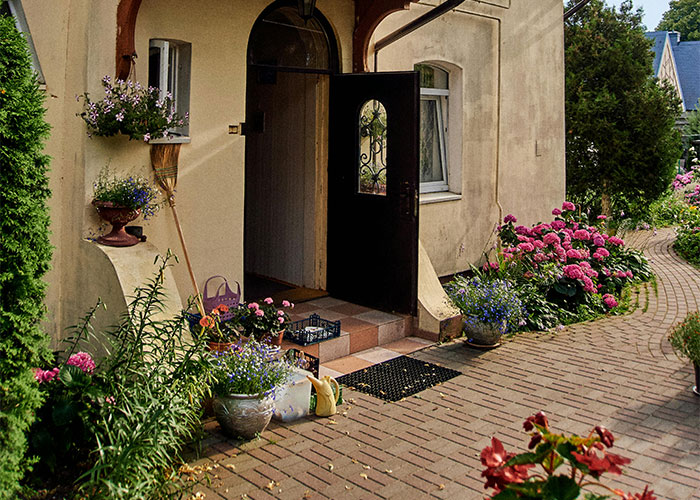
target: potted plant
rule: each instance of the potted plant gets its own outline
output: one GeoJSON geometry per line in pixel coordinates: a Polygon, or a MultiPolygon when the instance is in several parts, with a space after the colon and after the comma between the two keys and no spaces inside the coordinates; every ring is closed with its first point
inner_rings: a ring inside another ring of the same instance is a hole
{"type": "Polygon", "coordinates": [[[237,307],[232,317],[226,321],[222,321],[222,315],[231,311],[226,304],[221,304],[216,307],[207,315],[199,319],[198,323],[201,328],[200,335],[207,339],[208,346],[211,351],[222,352],[230,349],[235,342],[241,339],[240,314],[237,307]]]}
{"type": "Polygon", "coordinates": [[[97,180],[94,184],[94,193],[92,202],[101,218],[113,225],[110,234],[98,237],[97,241],[102,244],[110,246],[132,246],[139,242],[139,238],[126,233],[124,226],[142,214],[145,220],[153,216],[159,210],[158,191],[146,178],[130,176],[121,178],[110,174],[106,167],[100,173],[97,180]]]}
{"type": "Polygon", "coordinates": [[[514,330],[525,321],[525,310],[514,288],[509,282],[499,279],[488,279],[477,276],[470,278],[458,276],[447,285],[448,293],[454,303],[461,311],[464,321],[464,330],[469,345],[476,347],[494,347],[500,344],[501,336],[514,330]]]}
{"type": "Polygon", "coordinates": [[[102,79],[105,95],[101,100],[92,101],[88,92],[76,98],[84,98],[84,111],[78,115],[87,123],[89,137],[93,135],[106,137],[113,136],[120,133],[127,136],[131,139],[140,140],[147,142],[152,139],[169,137],[172,128],[185,126],[188,120],[188,115],[183,117],[176,114],[173,106],[172,95],[168,92],[161,98],[160,89],[153,87],[147,87],[130,80],[117,80],[113,83],[108,75],[102,79]]]}
{"type": "Polygon", "coordinates": [[[240,322],[244,331],[244,334],[256,340],[278,346],[281,344],[286,325],[290,320],[289,315],[283,310],[287,308],[293,308],[294,304],[286,300],[282,300],[282,308],[278,308],[274,303],[273,298],[267,297],[261,303],[255,302],[248,303],[242,307],[240,314],[240,322]]]}
{"type": "Polygon", "coordinates": [[[274,405],[272,396],[276,388],[280,386],[288,379],[293,367],[286,358],[270,360],[275,350],[270,346],[252,339],[247,342],[237,344],[227,351],[211,354],[216,357],[212,374],[214,379],[213,389],[215,396],[213,407],[216,418],[225,433],[233,437],[240,436],[249,439],[262,432],[268,425],[274,410],[274,405]]]}
{"type": "Polygon", "coordinates": [[[692,390],[696,395],[700,396],[700,312],[696,311],[687,315],[685,319],[673,328],[669,335],[669,341],[676,352],[685,356],[694,364],[695,376],[695,385],[692,390]]]}

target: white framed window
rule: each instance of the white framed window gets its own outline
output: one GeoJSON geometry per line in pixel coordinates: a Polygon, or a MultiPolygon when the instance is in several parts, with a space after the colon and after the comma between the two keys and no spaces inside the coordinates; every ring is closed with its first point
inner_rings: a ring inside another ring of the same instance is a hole
{"type": "Polygon", "coordinates": [[[29,28],[22,6],[21,0],[0,0],[0,15],[11,15],[15,20],[15,24],[17,28],[26,38],[32,62],[32,67],[37,75],[37,81],[41,84],[46,84],[44,76],[38,59],[29,28]]]}
{"type": "Polygon", "coordinates": [[[420,75],[420,154],[419,158],[420,166],[420,193],[449,191],[448,176],[448,130],[449,116],[448,101],[450,93],[449,88],[449,73],[445,70],[436,66],[422,63],[416,64],[414,68],[420,75]]]}
{"type": "MultiPolygon", "coordinates": [[[[173,101],[176,113],[182,116],[189,115],[190,87],[191,59],[191,44],[183,41],[164,39],[151,39],[149,46],[149,56],[148,85],[160,89],[161,99],[170,94],[173,101]]],[[[175,136],[189,136],[189,125],[172,129],[170,133],[175,136]]]]}

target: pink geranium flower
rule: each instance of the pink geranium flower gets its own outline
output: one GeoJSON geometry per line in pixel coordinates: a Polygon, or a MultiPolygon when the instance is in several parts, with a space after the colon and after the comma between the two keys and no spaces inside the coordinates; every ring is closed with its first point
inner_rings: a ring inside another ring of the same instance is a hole
{"type": "Polygon", "coordinates": [[[561,215],[562,213],[562,211],[560,209],[556,208],[552,210],[552,215],[557,216],[561,215]]]}
{"type": "Polygon", "coordinates": [[[568,258],[575,259],[582,259],[583,257],[579,251],[575,249],[572,248],[567,250],[566,255],[568,258]]]}
{"type": "Polygon", "coordinates": [[[618,304],[615,298],[610,294],[604,294],[603,299],[604,303],[611,309],[617,306],[618,304]]]}
{"type": "Polygon", "coordinates": [[[577,265],[573,264],[571,265],[564,266],[563,271],[565,276],[571,279],[583,279],[585,276],[583,270],[577,265]]]}
{"type": "Polygon", "coordinates": [[[560,230],[564,229],[566,225],[564,221],[558,220],[556,220],[551,222],[551,227],[556,230],[560,230]]]}
{"type": "Polygon", "coordinates": [[[264,302],[269,305],[273,303],[273,299],[270,297],[268,297],[264,299],[264,302]]]}
{"type": "Polygon", "coordinates": [[[574,232],[573,237],[574,239],[583,240],[589,240],[590,238],[590,233],[584,229],[579,229],[574,232]]]}
{"type": "Polygon", "coordinates": [[[520,243],[518,246],[519,249],[524,252],[532,252],[534,249],[534,245],[528,242],[524,242],[526,243],[520,243]]]}
{"type": "Polygon", "coordinates": [[[69,357],[66,364],[76,366],[82,370],[85,374],[91,374],[96,367],[95,363],[89,354],[85,352],[79,352],[69,357]]]}
{"type": "Polygon", "coordinates": [[[575,205],[571,202],[565,201],[562,206],[562,210],[565,211],[571,211],[575,210],[575,205]]]}
{"type": "Polygon", "coordinates": [[[543,236],[542,240],[544,244],[549,245],[557,245],[561,243],[561,240],[559,236],[555,233],[548,233],[543,236]]]}

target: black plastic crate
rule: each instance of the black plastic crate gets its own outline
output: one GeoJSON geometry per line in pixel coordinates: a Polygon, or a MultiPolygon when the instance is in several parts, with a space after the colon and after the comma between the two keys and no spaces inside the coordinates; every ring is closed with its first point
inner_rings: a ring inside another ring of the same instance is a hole
{"type": "Polygon", "coordinates": [[[287,350],[284,356],[296,366],[312,373],[315,377],[319,378],[319,358],[296,348],[292,348],[287,350]]]}
{"type": "Polygon", "coordinates": [[[340,335],[340,321],[331,321],[320,318],[318,314],[312,314],[309,318],[292,322],[285,331],[284,338],[293,342],[299,345],[306,346],[341,336],[340,335]]]}

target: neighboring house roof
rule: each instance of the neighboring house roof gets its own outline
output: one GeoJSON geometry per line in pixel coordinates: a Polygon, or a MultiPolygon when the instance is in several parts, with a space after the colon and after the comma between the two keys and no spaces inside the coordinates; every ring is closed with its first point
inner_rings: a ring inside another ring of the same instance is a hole
{"type": "Polygon", "coordinates": [[[663,31],[646,32],[645,36],[654,42],[653,51],[655,55],[654,62],[654,73],[658,78],[663,71],[664,49],[669,46],[682,97],[684,112],[698,108],[698,99],[700,99],[700,41],[680,41],[680,33],[663,31]]]}
{"type": "Polygon", "coordinates": [[[673,48],[674,54],[676,61],[680,83],[683,90],[684,104],[684,108],[687,110],[697,109],[700,96],[700,41],[688,41],[681,42],[673,48]]]}
{"type": "Polygon", "coordinates": [[[655,58],[653,63],[654,75],[658,76],[659,71],[664,47],[668,38],[668,32],[662,31],[657,31],[653,32],[649,32],[645,33],[646,37],[654,42],[653,51],[655,55],[655,58]]]}

